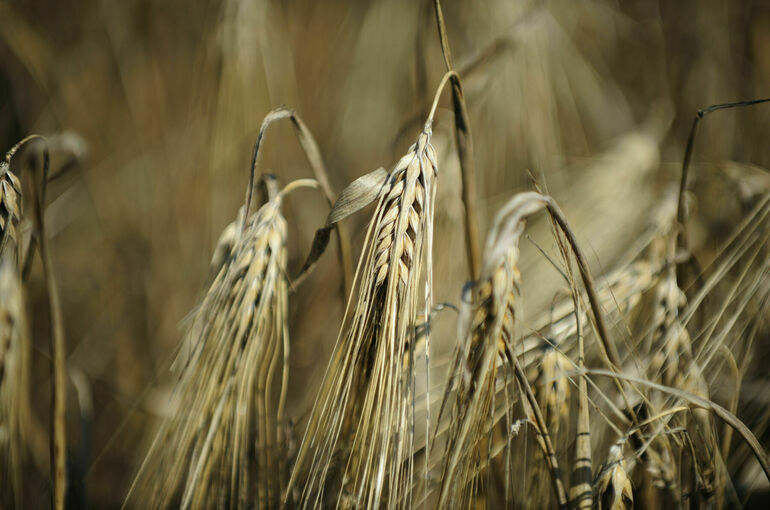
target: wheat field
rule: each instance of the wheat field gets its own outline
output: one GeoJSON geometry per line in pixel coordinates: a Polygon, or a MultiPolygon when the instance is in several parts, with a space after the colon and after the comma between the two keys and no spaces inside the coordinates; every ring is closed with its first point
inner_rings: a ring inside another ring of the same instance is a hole
{"type": "Polygon", "coordinates": [[[762,0],[679,2],[655,0],[386,1],[334,2],[247,0],[108,2],[0,2],[0,281],[0,509],[559,508],[598,509],[767,508],[770,503],[770,5],[762,0]]]}

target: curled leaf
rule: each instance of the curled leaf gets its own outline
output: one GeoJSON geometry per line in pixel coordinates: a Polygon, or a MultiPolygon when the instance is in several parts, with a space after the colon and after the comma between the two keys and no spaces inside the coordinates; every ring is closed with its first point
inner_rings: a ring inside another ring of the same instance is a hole
{"type": "Polygon", "coordinates": [[[324,226],[316,231],[310,252],[299,274],[295,279],[295,285],[306,277],[313,268],[326,249],[330,239],[331,232],[338,222],[351,215],[373,202],[380,194],[388,191],[390,185],[387,181],[388,173],[383,167],[379,168],[358,178],[342,191],[331,209],[324,226]]]}

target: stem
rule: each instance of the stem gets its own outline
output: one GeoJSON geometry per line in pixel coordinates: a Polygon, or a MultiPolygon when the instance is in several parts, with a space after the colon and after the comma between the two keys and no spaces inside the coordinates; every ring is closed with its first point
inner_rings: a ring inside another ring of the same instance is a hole
{"type": "Polygon", "coordinates": [[[680,229],[678,235],[677,246],[681,249],[686,251],[688,247],[686,232],[684,227],[686,220],[685,194],[688,186],[689,168],[698,126],[701,119],[707,115],[715,111],[725,109],[750,106],[767,102],[770,102],[770,98],[712,105],[698,111],[694,118],[689,134],[682,165],[680,183],[677,206],[677,220],[680,229]]]}
{"type": "MultiPolygon", "coordinates": [[[[573,507],[582,510],[589,510],[593,507],[592,480],[592,468],[590,418],[587,390],[587,375],[583,374],[579,380],[579,393],[576,443],[575,456],[570,493],[570,500],[573,507]]],[[[566,248],[559,237],[559,245],[566,263],[575,311],[576,329],[578,344],[578,366],[581,370],[585,370],[585,355],[580,306],[580,296],[574,281],[570,260],[566,248]]]]}
{"type": "MultiPolygon", "coordinates": [[[[462,196],[465,212],[466,248],[471,279],[477,278],[479,274],[481,258],[480,249],[480,239],[475,208],[477,194],[476,188],[472,138],[469,118],[459,75],[455,74],[452,79],[453,102],[455,117],[455,127],[456,141],[462,176],[462,196]]],[[[453,71],[451,52],[440,0],[434,0],[435,12],[441,47],[447,71],[453,71]]]]}
{"type": "MultiPolygon", "coordinates": [[[[52,373],[53,388],[51,403],[52,413],[50,454],[52,485],[52,509],[64,510],[66,491],[66,425],[65,421],[66,403],[66,348],[62,314],[56,280],[53,271],[53,266],[44,226],[45,183],[47,182],[50,158],[46,140],[42,137],[34,136],[46,143],[43,153],[42,181],[38,182],[37,172],[32,171],[34,209],[35,222],[37,231],[51,318],[51,329],[52,373]]],[[[29,136],[25,141],[34,138],[29,136]]]]}
{"type": "Polygon", "coordinates": [[[555,201],[550,197],[545,197],[548,210],[566,237],[570,245],[575,256],[582,279],[592,308],[594,319],[603,353],[609,362],[613,365],[611,368],[617,371],[621,365],[618,353],[614,344],[610,341],[606,324],[601,308],[599,299],[596,293],[594,283],[584,255],[578,244],[573,232],[567,223],[566,219],[555,201]]]}
{"type": "MultiPolygon", "coordinates": [[[[610,340],[604,317],[588,265],[574,235],[558,205],[550,196],[543,196],[550,214],[566,237],[575,256],[592,310],[597,333],[605,362],[610,370],[616,373],[620,372],[621,362],[614,343],[610,340]]],[[[638,423],[638,418],[625,393],[620,379],[615,379],[614,382],[634,423],[638,423]]]]}
{"type": "MultiPolygon", "coordinates": [[[[335,201],[335,197],[328,179],[328,173],[322,158],[317,144],[310,131],[295,111],[285,106],[281,106],[267,113],[263,121],[253,150],[249,181],[245,201],[244,228],[247,222],[250,205],[252,198],[259,154],[263,138],[267,129],[273,122],[284,119],[290,119],[296,136],[312,169],[314,176],[325,196],[329,207],[332,207],[335,201]]],[[[349,295],[352,283],[352,254],[347,229],[339,223],[336,225],[339,254],[343,275],[343,299],[349,295]]]]}
{"type": "Polygon", "coordinates": [[[426,130],[432,126],[433,120],[438,103],[444,88],[447,82],[451,78],[457,78],[458,76],[456,72],[450,70],[445,73],[436,90],[432,104],[427,117],[426,124],[426,130]]]}
{"type": "Polygon", "coordinates": [[[551,476],[558,503],[560,508],[567,508],[567,498],[556,455],[547,427],[546,423],[535,395],[517,357],[507,347],[504,352],[509,361],[514,367],[515,375],[519,383],[523,388],[528,402],[532,410],[539,435],[541,440],[540,445],[543,451],[551,476]]]}

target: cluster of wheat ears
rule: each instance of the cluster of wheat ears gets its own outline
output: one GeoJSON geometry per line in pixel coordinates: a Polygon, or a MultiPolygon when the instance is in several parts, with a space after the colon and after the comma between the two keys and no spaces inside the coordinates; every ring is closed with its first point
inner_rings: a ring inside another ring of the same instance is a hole
{"type": "MultiPolygon", "coordinates": [[[[477,507],[720,508],[741,505],[726,462],[735,451],[749,451],[769,478],[770,461],[753,432],[736,417],[737,395],[722,407],[709,396],[713,374],[732,373],[737,390],[769,297],[768,236],[770,229],[770,189],[761,189],[748,199],[744,217],[708,268],[698,267],[687,243],[688,169],[698,123],[706,114],[723,108],[750,106],[767,100],[714,106],[697,113],[684,158],[680,186],[661,196],[646,230],[620,266],[595,279],[568,220],[554,200],[539,188],[514,195],[499,211],[481,247],[474,214],[473,145],[460,75],[455,72],[439,3],[434,6],[447,70],[415,142],[389,172],[380,168],[355,180],[337,196],[331,189],[321,153],[309,129],[294,111],[283,106],[267,114],[255,145],[245,203],[216,245],[206,289],[185,323],[186,333],[174,360],[179,406],[161,423],[127,494],[124,505],[134,508],[456,508],[477,507]],[[291,376],[288,304],[335,236],[348,301],[332,355],[307,415],[290,419],[285,409],[291,376]],[[450,254],[433,252],[434,215],[442,175],[441,156],[432,145],[434,117],[444,89],[451,92],[460,165],[469,284],[457,287],[457,303],[433,303],[433,260],[450,254]],[[566,291],[530,328],[516,321],[520,294],[519,245],[530,217],[544,214],[549,218],[556,256],[550,261],[562,276],[566,291]],[[287,272],[287,240],[293,230],[280,211],[286,195],[300,188],[318,189],[331,209],[298,276],[287,272]],[[258,172],[260,149],[268,126],[282,120],[290,121],[315,176],[282,185],[276,177],[258,172]],[[432,323],[440,316],[456,318],[456,347],[446,363],[431,362],[432,323]],[[349,239],[341,221],[375,203],[357,266],[353,272],[349,239]],[[719,290],[723,304],[717,317],[704,316],[700,309],[719,290]]],[[[7,499],[21,509],[21,463],[35,427],[29,416],[29,339],[24,292],[31,258],[39,254],[43,264],[51,317],[52,382],[49,468],[53,508],[64,509],[66,492],[65,391],[67,375],[62,319],[43,220],[49,156],[45,138],[31,136],[9,151],[0,168],[0,467],[7,499]],[[25,193],[33,197],[32,217],[28,223],[21,202],[25,193]],[[30,186],[21,186],[25,169],[30,186]]]]}

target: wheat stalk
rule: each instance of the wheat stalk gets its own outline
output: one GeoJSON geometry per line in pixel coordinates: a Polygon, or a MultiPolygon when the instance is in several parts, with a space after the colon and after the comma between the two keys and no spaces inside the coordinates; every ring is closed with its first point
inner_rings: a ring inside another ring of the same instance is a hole
{"type": "MultiPolygon", "coordinates": [[[[255,171],[260,153],[261,146],[268,127],[275,122],[284,119],[290,119],[296,137],[311,167],[314,176],[330,207],[334,200],[334,194],[329,182],[328,173],[316,141],[306,124],[295,111],[285,106],[280,106],[267,114],[263,120],[254,148],[253,152],[249,185],[247,189],[244,214],[248,216],[252,193],[254,188],[255,171]]],[[[337,232],[337,241],[340,263],[343,276],[342,291],[345,298],[349,293],[351,284],[352,260],[349,238],[347,231],[341,223],[335,223],[334,227],[337,232]]],[[[305,274],[301,274],[298,279],[304,278],[305,274]]],[[[310,268],[305,268],[304,272],[310,268]]]]}
{"type": "Polygon", "coordinates": [[[35,159],[30,160],[32,187],[34,222],[43,269],[50,316],[50,344],[52,360],[51,371],[53,388],[51,396],[51,417],[50,458],[52,483],[51,506],[56,510],[64,510],[67,486],[66,471],[66,393],[67,385],[66,346],[63,319],[59,295],[44,220],[45,199],[50,161],[48,142],[44,137],[37,135],[30,135],[18,143],[8,152],[7,163],[15,152],[33,142],[43,142],[42,152],[43,160],[40,175],[35,167],[35,159]]]}
{"type": "Polygon", "coordinates": [[[462,181],[462,193],[465,217],[466,247],[468,257],[469,271],[471,278],[475,278],[480,269],[481,258],[478,225],[475,208],[477,203],[476,194],[476,180],[472,138],[470,122],[461,82],[458,74],[454,72],[451,50],[441,7],[440,0],[434,0],[434,7],[442,52],[447,72],[451,73],[456,140],[461,169],[462,181]]]}

